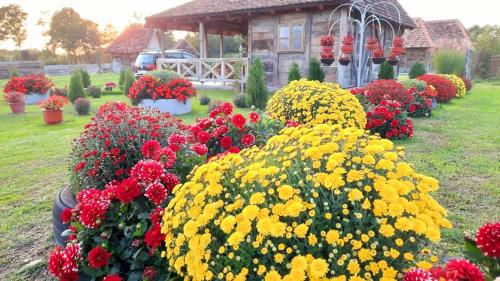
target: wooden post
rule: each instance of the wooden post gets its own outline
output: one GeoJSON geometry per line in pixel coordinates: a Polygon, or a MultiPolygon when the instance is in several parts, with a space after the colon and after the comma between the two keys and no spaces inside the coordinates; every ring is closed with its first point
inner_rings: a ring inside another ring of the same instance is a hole
{"type": "Polygon", "coordinates": [[[200,46],[200,58],[207,58],[207,34],[205,26],[203,22],[200,22],[199,25],[200,46]]]}
{"type": "Polygon", "coordinates": [[[161,58],[165,58],[165,51],[166,47],[165,36],[165,30],[163,29],[159,29],[158,31],[160,38],[158,39],[160,39],[161,57],[161,58]]]}
{"type": "Polygon", "coordinates": [[[219,45],[220,49],[219,51],[220,53],[220,58],[223,58],[224,56],[224,36],[222,32],[219,34],[220,40],[220,47],[219,45]]]}

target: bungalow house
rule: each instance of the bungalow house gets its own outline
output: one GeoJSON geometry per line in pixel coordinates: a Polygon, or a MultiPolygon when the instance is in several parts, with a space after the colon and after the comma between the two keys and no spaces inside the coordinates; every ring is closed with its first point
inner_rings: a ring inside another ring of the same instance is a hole
{"type": "MultiPolygon", "coordinates": [[[[361,7],[370,7],[369,12],[381,18],[379,39],[384,48],[388,49],[394,33],[401,32],[408,28],[414,28],[415,24],[402,7],[397,0],[357,0],[252,0],[195,0],[146,18],[146,27],[159,29],[163,32],[170,30],[181,30],[200,33],[200,59],[196,62],[177,62],[159,58],[158,64],[175,69],[185,77],[195,80],[202,80],[216,79],[223,82],[238,80],[238,70],[245,77],[248,63],[259,57],[264,65],[269,88],[279,87],[287,83],[288,70],[292,63],[297,63],[305,76],[310,58],[320,58],[320,37],[328,34],[331,27],[336,40],[334,53],[338,54],[339,43],[348,30],[346,18],[349,12],[349,4],[354,2],[361,7]],[[240,60],[224,58],[222,44],[219,58],[207,58],[207,34],[215,34],[220,36],[222,42],[225,35],[240,34],[244,39],[244,58],[240,60]],[[235,67],[239,64],[240,68],[235,67]]],[[[324,67],[326,74],[326,81],[338,82],[345,87],[353,86],[355,79],[354,65],[340,66],[335,63],[328,67],[324,67]]],[[[350,16],[359,17],[354,10],[350,16]]],[[[369,35],[371,28],[367,28],[366,34],[369,35]]],[[[356,34],[357,29],[351,31],[356,34]]]]}
{"type": "Polygon", "coordinates": [[[403,38],[406,46],[406,52],[400,63],[400,67],[407,68],[417,62],[423,63],[430,70],[433,54],[440,49],[454,49],[465,54],[469,50],[473,47],[472,43],[466,30],[460,21],[456,19],[431,21],[425,21],[420,18],[415,18],[414,21],[418,27],[403,34],[403,38]]]}
{"type": "Polygon", "coordinates": [[[123,68],[132,67],[139,53],[146,49],[160,49],[162,45],[160,42],[162,41],[159,30],[151,28],[146,28],[134,25],[127,28],[107,47],[106,51],[111,54],[112,62],[112,72],[118,72],[123,68]]]}

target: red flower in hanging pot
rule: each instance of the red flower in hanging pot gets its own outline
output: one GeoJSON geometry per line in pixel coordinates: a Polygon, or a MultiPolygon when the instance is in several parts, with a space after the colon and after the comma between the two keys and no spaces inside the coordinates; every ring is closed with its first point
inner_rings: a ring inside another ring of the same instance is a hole
{"type": "Polygon", "coordinates": [[[345,54],[352,54],[353,50],[353,45],[344,45],[346,44],[340,46],[340,48],[341,52],[345,54]]]}
{"type": "Polygon", "coordinates": [[[402,55],[400,54],[404,54],[405,50],[403,47],[391,47],[391,54],[393,54],[397,56],[402,55]]]}
{"type": "Polygon", "coordinates": [[[342,40],[342,44],[345,45],[353,45],[354,40],[353,36],[349,33],[345,35],[342,40]]]}
{"type": "Polygon", "coordinates": [[[403,40],[401,36],[397,36],[393,39],[392,46],[394,47],[398,47],[402,48],[403,46],[403,40]]]}
{"type": "Polygon", "coordinates": [[[335,41],[333,36],[330,35],[320,36],[320,45],[323,46],[333,46],[334,42],[335,41]]]}
{"type": "Polygon", "coordinates": [[[376,37],[372,36],[373,37],[368,38],[366,45],[366,48],[371,51],[373,51],[380,48],[379,42],[378,41],[376,37]]]}
{"type": "Polygon", "coordinates": [[[383,49],[382,48],[378,48],[374,50],[373,49],[372,56],[372,57],[376,58],[380,58],[384,57],[385,53],[383,49]]]}

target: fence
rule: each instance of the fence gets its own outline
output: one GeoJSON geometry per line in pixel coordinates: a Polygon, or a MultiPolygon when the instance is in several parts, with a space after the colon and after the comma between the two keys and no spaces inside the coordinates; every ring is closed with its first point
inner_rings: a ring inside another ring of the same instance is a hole
{"type": "Polygon", "coordinates": [[[90,73],[110,72],[111,70],[111,64],[101,64],[101,69],[98,68],[100,67],[96,64],[82,64],[80,65],[46,65],[44,66],[44,70],[45,74],[54,76],[61,75],[67,75],[71,73],[75,70],[80,68],[86,70],[90,73]]]}
{"type": "Polygon", "coordinates": [[[9,78],[12,71],[18,71],[20,75],[40,74],[44,74],[44,69],[43,62],[39,61],[11,61],[13,62],[7,61],[9,62],[0,62],[0,79],[4,79],[9,78]]]}

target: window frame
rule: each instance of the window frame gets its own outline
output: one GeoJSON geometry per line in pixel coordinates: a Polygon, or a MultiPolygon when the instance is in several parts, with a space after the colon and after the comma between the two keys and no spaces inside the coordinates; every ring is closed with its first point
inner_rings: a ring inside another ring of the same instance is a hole
{"type": "Polygon", "coordinates": [[[278,25],[277,34],[277,52],[280,53],[303,53],[305,50],[305,23],[291,23],[289,24],[280,24],[278,25]],[[292,35],[294,26],[300,26],[302,30],[300,40],[301,38],[301,48],[299,49],[292,49],[292,39],[297,39],[300,37],[295,37],[292,35]],[[289,35],[288,37],[281,37],[281,36],[280,32],[282,27],[288,27],[289,31],[289,35]],[[282,49],[281,46],[281,39],[283,38],[284,39],[288,39],[289,48],[287,49],[282,49]]]}

